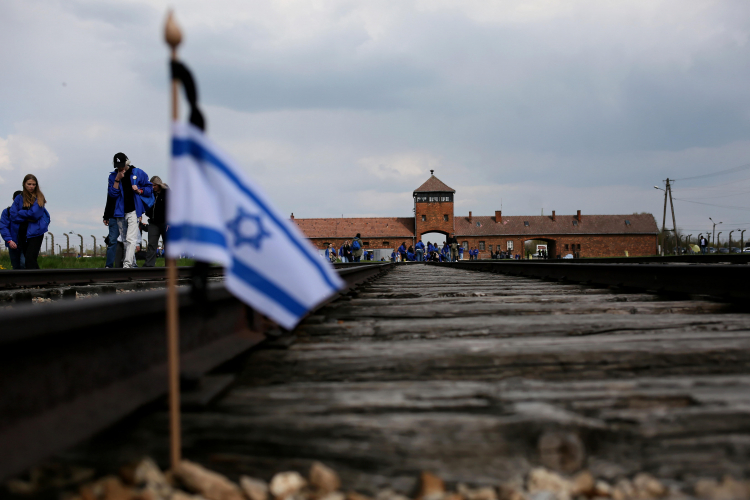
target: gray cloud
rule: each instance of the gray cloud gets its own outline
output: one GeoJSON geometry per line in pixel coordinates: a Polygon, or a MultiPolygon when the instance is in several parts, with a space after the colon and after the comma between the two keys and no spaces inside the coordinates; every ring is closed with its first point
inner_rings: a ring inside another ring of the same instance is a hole
{"type": "MultiPolygon", "coordinates": [[[[749,162],[750,104],[745,85],[750,76],[750,5],[743,1],[708,3],[696,1],[580,2],[445,2],[295,3],[184,0],[176,8],[186,36],[181,55],[195,73],[212,137],[228,149],[287,211],[306,216],[366,215],[409,215],[411,194],[434,167],[443,180],[458,189],[457,208],[491,214],[502,199],[507,213],[537,213],[542,207],[570,212],[661,211],[661,199],[652,186],[668,176],[680,178],[749,162]]],[[[5,76],[0,83],[0,178],[0,198],[9,195],[35,160],[54,211],[52,223],[78,231],[99,229],[106,175],[113,153],[124,151],[151,175],[167,176],[167,52],[160,35],[167,2],[8,1],[0,9],[0,43],[9,49],[0,54],[5,76]],[[24,145],[24,160],[2,160],[3,142],[24,145]]],[[[681,204],[677,223],[696,227],[711,213],[741,223],[749,220],[742,211],[681,204]]],[[[741,196],[719,204],[741,206],[741,196]]]]}

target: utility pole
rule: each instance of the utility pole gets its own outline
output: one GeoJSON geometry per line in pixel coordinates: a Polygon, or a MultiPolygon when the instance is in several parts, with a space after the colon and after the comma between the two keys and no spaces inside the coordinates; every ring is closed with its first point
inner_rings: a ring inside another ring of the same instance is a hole
{"type": "Polygon", "coordinates": [[[729,249],[731,253],[732,242],[732,238],[731,240],[732,233],[736,230],[733,230],[729,232],[729,249]]]}
{"type": "Polygon", "coordinates": [[[69,237],[68,233],[64,233],[64,234],[66,238],[66,253],[69,253],[69,237]]]}
{"type": "Polygon", "coordinates": [[[54,236],[51,232],[47,233],[50,235],[51,239],[52,255],[55,255],[55,249],[54,236]]]}
{"type": "MultiPolygon", "coordinates": [[[[666,185],[665,189],[660,188],[657,186],[653,186],[657,189],[662,189],[665,193],[664,198],[663,221],[662,227],[663,243],[666,241],[666,225],[667,203],[669,201],[671,209],[671,213],[672,217],[676,248],[676,254],[681,254],[677,232],[675,215],[673,202],[671,188],[671,181],[668,177],[665,181],[666,185]]],[[[664,245],[662,245],[662,254],[664,254],[664,245]]]]}
{"type": "Polygon", "coordinates": [[[741,233],[741,251],[744,251],[744,232],[747,230],[742,230],[741,233]]]}
{"type": "Polygon", "coordinates": [[[81,244],[80,247],[80,254],[82,258],[84,256],[83,243],[83,239],[82,235],[78,234],[76,235],[79,236],[81,244]]]}
{"type": "Polygon", "coordinates": [[[679,241],[677,238],[677,232],[675,215],[673,202],[672,198],[672,194],[670,180],[668,177],[666,180],[666,190],[668,191],[672,217],[674,230],[675,238],[678,243],[677,250],[677,255],[680,255],[682,253],[679,245],[679,241]]]}
{"type": "Polygon", "coordinates": [[[93,256],[96,257],[97,246],[96,243],[96,237],[93,235],[90,236],[92,237],[94,242],[93,249],[93,256]]]}

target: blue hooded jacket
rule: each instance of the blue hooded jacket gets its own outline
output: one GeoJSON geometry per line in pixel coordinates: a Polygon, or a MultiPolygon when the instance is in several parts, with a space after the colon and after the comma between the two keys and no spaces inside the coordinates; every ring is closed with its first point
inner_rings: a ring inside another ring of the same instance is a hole
{"type": "Polygon", "coordinates": [[[415,245],[415,249],[420,250],[425,250],[425,246],[423,242],[421,241],[420,241],[415,245]]]}
{"type": "Polygon", "coordinates": [[[9,248],[9,241],[16,241],[17,239],[18,224],[11,221],[10,214],[10,206],[2,211],[2,213],[0,216],[0,234],[5,242],[5,246],[9,248]]]}
{"type": "MultiPolygon", "coordinates": [[[[129,174],[131,185],[134,185],[143,190],[141,195],[133,192],[136,215],[139,219],[145,211],[141,196],[149,197],[152,193],[152,184],[144,171],[133,166],[129,174]]],[[[118,172],[116,168],[109,176],[108,183],[108,195],[115,199],[115,207],[113,217],[117,218],[121,217],[125,217],[124,206],[124,194],[122,182],[119,182],[119,187],[114,189],[115,178],[118,172]]]]}
{"type": "Polygon", "coordinates": [[[22,222],[28,221],[26,239],[43,235],[47,232],[50,221],[50,216],[46,209],[41,207],[36,201],[27,209],[23,209],[23,195],[20,195],[15,198],[13,203],[10,208],[10,221],[15,224],[15,228],[11,228],[11,234],[14,240],[17,237],[18,227],[22,222]]]}

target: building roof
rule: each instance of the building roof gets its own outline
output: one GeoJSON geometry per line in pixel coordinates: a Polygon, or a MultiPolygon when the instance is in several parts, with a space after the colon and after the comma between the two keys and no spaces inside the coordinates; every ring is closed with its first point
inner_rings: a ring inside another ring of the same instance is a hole
{"type": "Polygon", "coordinates": [[[470,222],[468,216],[456,216],[454,220],[456,237],[470,236],[521,235],[559,235],[622,234],[658,234],[658,226],[652,214],[612,215],[589,215],[583,214],[581,221],[576,225],[576,215],[557,215],[554,222],[551,216],[502,216],[500,223],[496,222],[494,216],[473,216],[470,222]]]}
{"type": "Polygon", "coordinates": [[[308,238],[340,238],[353,239],[359,232],[362,239],[371,238],[412,238],[415,231],[415,222],[413,217],[378,217],[376,218],[330,218],[292,219],[308,238]]]}
{"type": "Polygon", "coordinates": [[[413,192],[448,192],[455,193],[455,190],[451,188],[437,178],[433,174],[430,178],[419,187],[413,192]]]}

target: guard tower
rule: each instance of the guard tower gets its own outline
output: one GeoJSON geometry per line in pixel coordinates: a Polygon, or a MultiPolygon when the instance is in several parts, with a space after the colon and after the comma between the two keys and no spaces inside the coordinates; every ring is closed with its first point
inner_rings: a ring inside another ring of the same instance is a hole
{"type": "Polygon", "coordinates": [[[455,190],[451,188],[434,176],[434,170],[430,170],[431,174],[429,179],[413,192],[415,207],[415,235],[417,239],[421,239],[423,234],[431,232],[437,232],[449,235],[454,232],[454,196],[455,190]]]}

